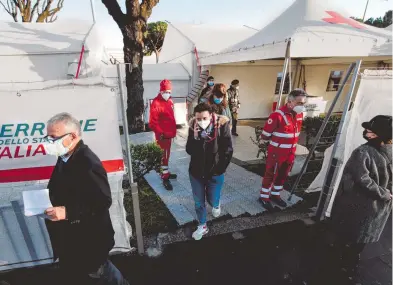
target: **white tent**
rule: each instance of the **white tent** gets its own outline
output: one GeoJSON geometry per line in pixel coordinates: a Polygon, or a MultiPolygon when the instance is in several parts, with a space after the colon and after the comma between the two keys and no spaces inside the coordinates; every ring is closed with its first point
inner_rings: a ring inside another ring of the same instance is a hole
{"type": "MultiPolygon", "coordinates": [[[[389,31],[361,24],[347,17],[345,13],[334,7],[328,7],[329,1],[305,0],[297,0],[290,7],[264,28],[250,37],[218,53],[205,56],[200,59],[203,70],[207,70],[215,77],[216,81],[228,84],[235,78],[240,80],[241,89],[240,94],[241,108],[239,112],[239,119],[260,118],[267,118],[272,111],[273,100],[277,98],[278,90],[282,76],[285,57],[289,65],[287,71],[291,80],[289,88],[282,93],[286,94],[290,88],[305,88],[309,94],[320,98],[320,106],[326,106],[326,109],[320,109],[322,113],[329,108],[330,104],[336,93],[345,71],[351,63],[359,59],[363,60],[362,68],[368,68],[387,67],[392,61],[392,37],[389,31]],[[338,78],[331,78],[332,74],[338,78]]],[[[333,111],[340,112],[343,106],[342,101],[338,103],[333,111]]],[[[344,93],[349,89],[346,85],[344,93]]]]}
{"type": "Polygon", "coordinates": [[[50,80],[62,80],[70,78],[68,75],[71,65],[76,68],[83,44],[85,40],[85,50],[81,66],[81,70],[80,77],[90,77],[97,76],[100,72],[103,56],[103,44],[97,31],[97,27],[88,22],[79,20],[66,21],[68,22],[60,21],[45,25],[38,23],[24,23],[0,22],[0,56],[1,64],[0,66],[1,82],[30,82],[50,80]]]}
{"type": "Polygon", "coordinates": [[[391,33],[385,30],[365,25],[349,18],[347,14],[327,6],[329,1],[307,0],[297,0],[283,13],[259,32],[245,40],[216,54],[207,56],[201,59],[202,65],[209,65],[265,59],[272,59],[285,57],[288,43],[291,42],[289,52],[290,58],[350,57],[387,56],[392,54],[391,49],[380,48],[386,43],[392,40],[391,33]]]}
{"type": "Polygon", "coordinates": [[[198,84],[200,73],[198,66],[198,62],[200,57],[217,52],[249,37],[257,32],[256,29],[245,26],[237,26],[201,24],[178,24],[168,23],[168,27],[163,46],[160,54],[159,63],[182,63],[191,75],[191,82],[193,87],[198,84]]]}

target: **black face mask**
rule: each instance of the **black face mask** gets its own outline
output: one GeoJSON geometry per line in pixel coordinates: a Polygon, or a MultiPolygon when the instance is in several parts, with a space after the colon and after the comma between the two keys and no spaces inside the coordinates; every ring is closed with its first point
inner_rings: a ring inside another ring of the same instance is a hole
{"type": "Polygon", "coordinates": [[[380,147],[382,142],[381,138],[378,137],[371,139],[366,136],[368,132],[366,131],[368,130],[364,130],[363,133],[363,138],[367,141],[369,145],[376,147],[380,147]]]}

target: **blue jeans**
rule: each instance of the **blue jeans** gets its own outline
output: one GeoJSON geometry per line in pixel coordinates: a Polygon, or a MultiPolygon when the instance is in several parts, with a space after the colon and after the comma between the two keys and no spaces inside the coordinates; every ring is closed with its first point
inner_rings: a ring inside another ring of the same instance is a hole
{"type": "Polygon", "coordinates": [[[214,176],[210,179],[198,179],[194,177],[190,174],[189,176],[192,189],[195,204],[195,208],[198,219],[200,225],[206,224],[207,211],[206,210],[206,199],[209,204],[213,207],[217,208],[220,204],[220,196],[224,181],[224,174],[218,176],[214,176]]]}

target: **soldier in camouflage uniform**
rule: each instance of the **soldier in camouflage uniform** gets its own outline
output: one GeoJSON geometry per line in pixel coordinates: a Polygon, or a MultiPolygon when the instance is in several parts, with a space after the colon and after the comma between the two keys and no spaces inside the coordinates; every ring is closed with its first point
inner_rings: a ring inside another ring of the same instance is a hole
{"type": "Polygon", "coordinates": [[[236,79],[231,82],[231,86],[230,87],[227,91],[229,105],[232,117],[232,135],[237,136],[238,136],[237,131],[238,111],[240,107],[239,94],[239,80],[236,79]]]}

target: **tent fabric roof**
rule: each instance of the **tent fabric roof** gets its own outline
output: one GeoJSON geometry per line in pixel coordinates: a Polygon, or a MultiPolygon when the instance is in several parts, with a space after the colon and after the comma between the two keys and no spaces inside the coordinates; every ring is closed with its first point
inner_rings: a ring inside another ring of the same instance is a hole
{"type": "MultiPolygon", "coordinates": [[[[66,22],[60,20],[50,24],[34,23],[26,23],[0,22],[0,56],[9,55],[45,54],[62,53],[78,53],[81,51],[82,43],[93,24],[86,21],[76,20],[68,21],[66,22]]],[[[85,49],[88,50],[90,35],[85,49]]],[[[91,34],[97,35],[94,28],[91,34]]],[[[97,43],[92,43],[93,45],[97,43]]]]}
{"type": "Polygon", "coordinates": [[[291,41],[290,57],[321,57],[387,55],[391,55],[391,49],[379,48],[391,39],[391,33],[385,30],[365,25],[349,18],[347,14],[333,7],[328,7],[328,1],[312,0],[297,0],[285,11],[262,30],[250,37],[238,43],[215,54],[202,57],[201,64],[205,65],[265,59],[280,58],[285,56],[288,41],[291,41]]]}
{"type": "Polygon", "coordinates": [[[216,53],[224,49],[255,34],[259,30],[246,26],[217,25],[207,24],[177,24],[169,23],[172,27],[181,33],[186,38],[196,46],[199,53],[216,53]]]}

